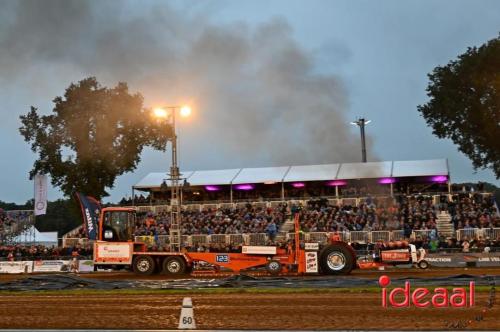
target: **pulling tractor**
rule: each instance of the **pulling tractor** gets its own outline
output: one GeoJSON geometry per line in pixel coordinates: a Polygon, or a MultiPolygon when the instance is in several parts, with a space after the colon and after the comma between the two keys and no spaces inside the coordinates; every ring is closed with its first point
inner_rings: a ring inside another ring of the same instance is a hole
{"type": "Polygon", "coordinates": [[[110,265],[128,267],[138,274],[145,275],[150,275],[156,272],[160,272],[171,275],[180,275],[195,272],[199,262],[203,262],[215,271],[225,271],[236,273],[247,270],[264,269],[271,275],[285,274],[290,275],[319,274],[326,275],[347,274],[357,267],[356,254],[352,247],[343,241],[336,235],[331,236],[327,244],[323,245],[316,243],[305,243],[300,240],[299,213],[295,214],[294,219],[295,230],[293,240],[289,241],[287,248],[282,248],[275,246],[241,246],[241,252],[220,253],[206,252],[187,252],[183,250],[176,252],[165,252],[149,251],[146,244],[134,241],[133,233],[136,222],[136,213],[134,208],[103,208],[99,214],[98,235],[98,240],[94,242],[94,265],[103,266],[110,265]]]}

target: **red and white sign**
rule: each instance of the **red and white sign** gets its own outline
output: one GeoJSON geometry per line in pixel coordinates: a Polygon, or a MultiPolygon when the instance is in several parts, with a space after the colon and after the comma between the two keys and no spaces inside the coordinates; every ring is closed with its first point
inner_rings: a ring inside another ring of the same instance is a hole
{"type": "Polygon", "coordinates": [[[395,262],[409,262],[410,260],[410,253],[408,250],[404,249],[402,250],[394,250],[382,251],[381,254],[382,261],[386,262],[390,261],[395,262]]]}
{"type": "Polygon", "coordinates": [[[105,242],[94,242],[94,262],[101,264],[132,264],[133,243],[127,243],[105,242]]]}

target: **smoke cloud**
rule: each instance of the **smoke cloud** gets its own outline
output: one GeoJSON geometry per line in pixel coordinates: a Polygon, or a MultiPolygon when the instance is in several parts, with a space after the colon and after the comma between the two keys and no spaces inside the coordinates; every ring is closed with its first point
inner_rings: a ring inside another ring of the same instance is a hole
{"type": "MultiPolygon", "coordinates": [[[[185,149],[210,154],[205,165],[198,165],[196,169],[214,168],[360,161],[359,137],[351,133],[346,115],[348,104],[346,89],[338,78],[329,74],[322,74],[315,65],[313,55],[294,40],[293,33],[285,20],[277,18],[258,26],[251,26],[242,22],[227,24],[215,23],[210,20],[210,11],[200,7],[188,7],[184,10],[161,3],[109,1],[31,0],[16,1],[0,0],[0,89],[17,81],[19,88],[32,88],[41,93],[56,81],[64,86],[88,76],[95,76],[104,85],[114,85],[119,81],[128,82],[132,91],[140,91],[145,97],[145,105],[151,106],[167,102],[171,104],[187,102],[192,104],[196,114],[189,124],[184,126],[181,138],[185,149]]],[[[54,94],[47,94],[46,99],[54,98],[54,94]]]]}

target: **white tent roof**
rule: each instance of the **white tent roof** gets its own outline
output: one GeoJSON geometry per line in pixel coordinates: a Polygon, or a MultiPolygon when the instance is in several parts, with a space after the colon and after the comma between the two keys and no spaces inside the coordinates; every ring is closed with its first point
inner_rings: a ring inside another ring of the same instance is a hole
{"type": "MultiPolygon", "coordinates": [[[[165,179],[166,181],[167,179],[167,184],[170,184],[168,180],[169,175],[166,173],[161,172],[157,172],[153,173],[150,173],[143,178],[136,184],[133,187],[137,189],[140,189],[159,188],[165,179]]],[[[187,171],[185,172],[181,172],[181,179],[187,179],[195,172],[191,171],[187,171]]]]}
{"type": "Polygon", "coordinates": [[[39,232],[34,225],[29,228],[29,229],[17,236],[14,240],[15,243],[32,243],[34,238],[34,243],[53,243],[57,244],[58,240],[58,232],[39,232]]]}
{"type": "MultiPolygon", "coordinates": [[[[223,185],[253,183],[278,182],[317,181],[360,179],[394,177],[449,175],[448,163],[446,159],[439,159],[435,160],[401,161],[392,161],[315,165],[270,167],[214,170],[204,171],[190,171],[182,172],[181,179],[187,179],[191,186],[214,185],[223,185]]],[[[133,188],[140,189],[159,188],[164,180],[169,176],[165,173],[150,173],[136,184],[133,188]]]]}
{"type": "Polygon", "coordinates": [[[325,165],[317,165],[295,166],[291,166],[289,171],[285,177],[284,182],[311,181],[324,181],[336,179],[340,164],[327,164],[325,165]]]}
{"type": "Polygon", "coordinates": [[[392,165],[393,162],[389,161],[383,162],[377,162],[355,163],[349,163],[341,164],[339,171],[336,178],[346,180],[351,179],[372,178],[376,178],[391,177],[392,165]]]}
{"type": "Polygon", "coordinates": [[[406,161],[394,161],[393,168],[393,177],[425,176],[445,175],[449,175],[448,163],[446,159],[438,159],[436,160],[428,160],[406,161]]]}
{"type": "Polygon", "coordinates": [[[276,167],[254,168],[246,168],[242,169],[236,177],[231,184],[257,183],[274,182],[282,182],[290,166],[284,166],[282,167],[276,167]]]}
{"type": "Polygon", "coordinates": [[[223,170],[218,170],[196,171],[192,173],[192,174],[188,179],[189,184],[194,186],[207,185],[229,185],[241,170],[242,169],[227,169],[223,170]]]}

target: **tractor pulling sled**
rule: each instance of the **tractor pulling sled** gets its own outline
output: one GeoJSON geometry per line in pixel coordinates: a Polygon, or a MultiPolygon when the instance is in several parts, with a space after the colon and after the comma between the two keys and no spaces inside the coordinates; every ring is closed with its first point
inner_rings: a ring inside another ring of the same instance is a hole
{"type": "Polygon", "coordinates": [[[382,251],[379,259],[369,262],[358,264],[355,251],[348,243],[341,241],[340,236],[332,234],[324,246],[317,243],[305,243],[300,241],[299,223],[300,213],[295,214],[294,221],[295,228],[293,239],[285,249],[274,246],[242,246],[239,253],[187,252],[183,250],[165,252],[149,251],[146,244],[133,241],[133,232],[136,220],[135,209],[127,208],[103,208],[99,216],[98,231],[98,240],[94,242],[94,265],[98,267],[126,267],[141,275],[150,275],[156,272],[160,272],[170,275],[196,274],[199,266],[209,267],[212,273],[227,271],[234,274],[238,274],[242,271],[266,270],[269,275],[302,275],[309,274],[332,275],[349,274],[354,268],[373,268],[377,266],[400,264],[406,264],[417,261],[417,257],[411,253],[409,249],[397,249],[392,257],[386,253],[394,250],[382,251]],[[396,255],[397,261],[389,260],[396,255]],[[383,262],[385,256],[388,262],[383,262]],[[405,250],[407,255],[402,255],[405,250]]]}

